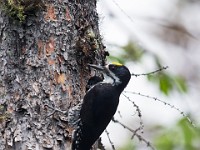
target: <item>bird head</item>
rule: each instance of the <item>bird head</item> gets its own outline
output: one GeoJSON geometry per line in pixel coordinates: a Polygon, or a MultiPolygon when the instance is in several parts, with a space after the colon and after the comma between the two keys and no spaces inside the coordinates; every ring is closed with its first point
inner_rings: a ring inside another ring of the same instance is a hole
{"type": "Polygon", "coordinates": [[[121,87],[125,88],[129,81],[131,77],[130,71],[129,71],[127,67],[119,63],[111,63],[113,64],[109,64],[105,66],[101,66],[92,64],[89,64],[90,67],[100,71],[103,73],[104,78],[103,82],[105,83],[109,83],[113,85],[117,85],[121,87]]]}

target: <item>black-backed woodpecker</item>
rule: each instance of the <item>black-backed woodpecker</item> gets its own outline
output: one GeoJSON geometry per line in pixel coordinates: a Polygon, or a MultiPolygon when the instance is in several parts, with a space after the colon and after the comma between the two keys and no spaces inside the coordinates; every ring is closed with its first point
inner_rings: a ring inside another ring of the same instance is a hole
{"type": "Polygon", "coordinates": [[[100,66],[91,64],[89,65],[90,67],[102,72],[103,74],[104,80],[97,83],[91,87],[90,88],[86,93],[83,100],[80,110],[79,118],[76,130],[74,131],[72,139],[72,150],[90,150],[92,146],[106,128],[116,111],[118,106],[119,100],[120,95],[124,89],[127,85],[131,77],[131,75],[127,67],[118,63],[114,63],[116,64],[111,64],[104,66],[100,66]]]}

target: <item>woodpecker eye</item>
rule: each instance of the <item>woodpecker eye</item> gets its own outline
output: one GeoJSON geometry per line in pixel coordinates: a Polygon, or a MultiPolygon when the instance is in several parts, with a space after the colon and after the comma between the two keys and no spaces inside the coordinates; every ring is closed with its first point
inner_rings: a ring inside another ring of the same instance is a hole
{"type": "Polygon", "coordinates": [[[109,70],[113,71],[114,70],[116,69],[116,66],[114,65],[109,65],[109,70]]]}

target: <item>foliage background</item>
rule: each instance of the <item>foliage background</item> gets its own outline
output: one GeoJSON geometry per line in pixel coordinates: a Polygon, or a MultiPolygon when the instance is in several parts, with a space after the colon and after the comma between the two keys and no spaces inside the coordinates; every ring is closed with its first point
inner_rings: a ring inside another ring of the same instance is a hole
{"type": "MultiPolygon", "coordinates": [[[[142,136],[147,139],[159,150],[196,150],[200,149],[200,131],[199,120],[200,116],[199,112],[200,104],[199,98],[200,82],[199,70],[200,71],[199,53],[200,43],[199,45],[200,33],[200,0],[153,0],[149,1],[143,0],[113,0],[109,1],[103,0],[98,3],[98,9],[101,19],[100,25],[104,40],[111,55],[109,60],[124,63],[130,68],[133,73],[141,73],[154,71],[162,66],[170,66],[167,70],[148,76],[133,77],[129,85],[126,90],[128,91],[139,92],[151,96],[156,97],[179,108],[187,114],[194,122],[197,127],[193,129],[192,125],[175,110],[152,99],[131,94],[127,95],[140,107],[144,124],[144,132],[142,136]]],[[[137,139],[131,140],[131,134],[127,132],[115,124],[111,124],[108,128],[111,133],[111,138],[118,149],[123,150],[144,150],[148,149],[145,144],[138,142],[137,139]]],[[[137,128],[139,125],[139,119],[135,112],[128,102],[122,96],[119,108],[120,112],[116,114],[116,117],[122,120],[132,128],[137,128]]],[[[112,149],[104,133],[103,140],[107,147],[112,149]]]]}

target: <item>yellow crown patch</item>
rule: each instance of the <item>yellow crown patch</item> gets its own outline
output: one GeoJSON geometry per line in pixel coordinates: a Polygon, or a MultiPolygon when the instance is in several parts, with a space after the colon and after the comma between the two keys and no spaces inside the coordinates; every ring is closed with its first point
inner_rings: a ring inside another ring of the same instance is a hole
{"type": "Polygon", "coordinates": [[[112,62],[113,65],[121,66],[124,65],[118,62],[112,62]]]}

